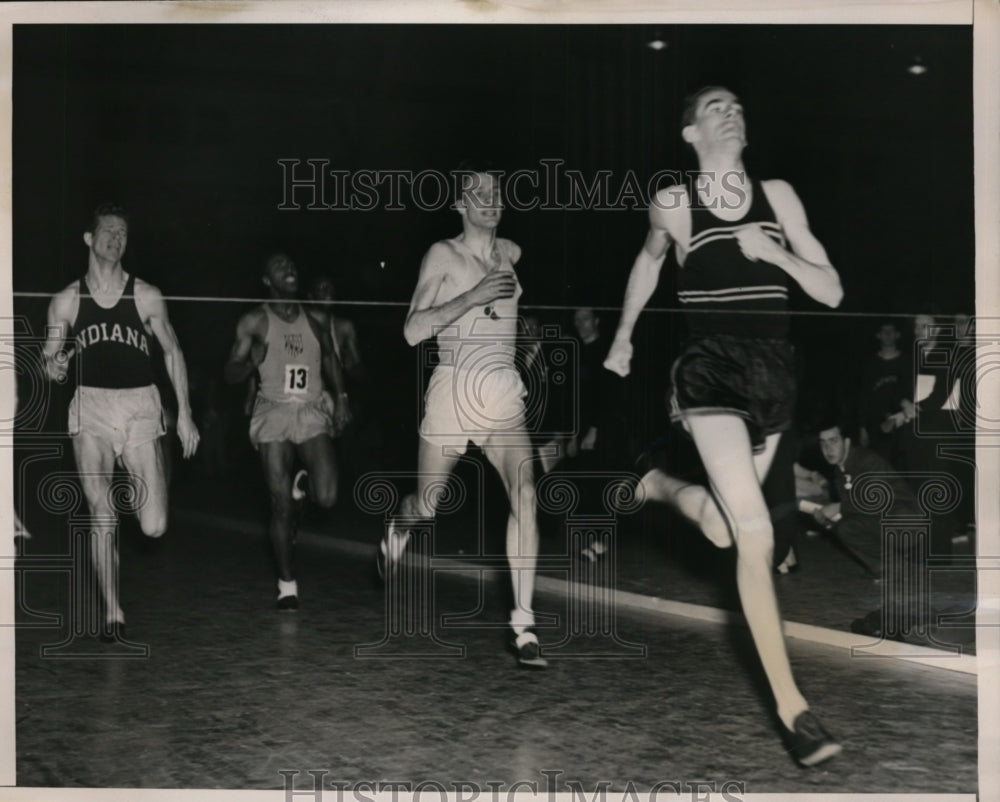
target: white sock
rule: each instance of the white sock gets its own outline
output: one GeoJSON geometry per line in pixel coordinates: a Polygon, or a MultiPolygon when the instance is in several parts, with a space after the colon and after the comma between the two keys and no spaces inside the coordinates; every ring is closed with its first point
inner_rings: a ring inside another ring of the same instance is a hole
{"type": "Polygon", "coordinates": [[[386,541],[385,540],[389,558],[394,562],[399,560],[407,545],[410,535],[409,530],[401,530],[396,528],[396,526],[391,526],[387,534],[386,541]]]}
{"type": "Polygon", "coordinates": [[[289,596],[297,596],[297,584],[296,580],[286,581],[279,579],[278,582],[278,598],[280,599],[289,596]]]}
{"type": "Polygon", "coordinates": [[[510,625],[516,635],[522,635],[526,629],[535,625],[533,611],[526,611],[520,608],[516,608],[511,611],[510,625]]]}

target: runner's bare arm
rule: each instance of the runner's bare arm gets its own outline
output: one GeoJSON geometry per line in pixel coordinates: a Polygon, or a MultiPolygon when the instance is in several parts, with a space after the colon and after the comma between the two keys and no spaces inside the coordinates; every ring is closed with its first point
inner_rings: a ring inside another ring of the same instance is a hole
{"type": "Polygon", "coordinates": [[[622,376],[629,375],[632,352],[631,338],[634,327],[639,315],[656,288],[664,259],[672,241],[668,228],[669,222],[669,212],[676,204],[677,188],[671,188],[658,193],[649,210],[650,227],[643,247],[635,259],[626,287],[622,313],[615,337],[603,366],[622,376]]]}
{"type": "Polygon", "coordinates": [[[74,283],[58,293],[51,300],[47,311],[46,332],[46,340],[43,350],[44,364],[48,378],[61,382],[67,374],[69,360],[74,351],[73,347],[65,349],[65,340],[68,335],[78,307],[78,286],[74,283]]]}
{"type": "Polygon", "coordinates": [[[447,299],[449,275],[457,268],[457,258],[450,246],[437,242],[427,253],[421,266],[418,281],[404,326],[404,336],[408,344],[413,345],[436,335],[439,330],[449,325],[477,306],[485,306],[497,299],[513,297],[516,288],[516,276],[511,271],[491,271],[473,288],[447,299]]]}
{"type": "Polygon", "coordinates": [[[262,308],[257,308],[243,315],[237,324],[236,337],[224,370],[224,378],[227,383],[240,384],[253,374],[266,355],[265,339],[266,335],[266,319],[262,308]]]}
{"type": "Polygon", "coordinates": [[[173,385],[177,398],[179,416],[184,415],[190,416],[190,408],[186,364],[175,332],[169,320],[166,303],[157,287],[137,279],[135,285],[136,305],[141,318],[149,327],[161,345],[168,375],[173,385]]]}
{"type": "Polygon", "coordinates": [[[163,351],[165,366],[178,402],[177,433],[182,445],[182,451],[184,458],[192,457],[197,448],[199,436],[191,411],[186,363],[175,332],[170,322],[166,304],[160,292],[156,287],[140,280],[135,281],[135,302],[141,318],[149,327],[159,342],[163,351]]]}
{"type": "Polygon", "coordinates": [[[759,225],[751,224],[737,232],[736,236],[744,255],[751,259],[759,259],[776,265],[790,275],[812,299],[829,307],[838,307],[843,297],[843,291],[838,273],[831,265],[823,247],[810,230],[803,205],[794,190],[787,182],[773,180],[762,183],[764,191],[786,236],[791,250],[786,250],[763,232],[759,225]]]}

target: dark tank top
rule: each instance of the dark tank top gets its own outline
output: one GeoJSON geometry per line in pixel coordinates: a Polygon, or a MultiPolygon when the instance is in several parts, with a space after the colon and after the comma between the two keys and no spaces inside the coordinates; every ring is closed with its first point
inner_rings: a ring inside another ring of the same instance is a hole
{"type": "Polygon", "coordinates": [[[762,261],[753,262],[743,256],[735,236],[737,230],[748,223],[761,223],[765,233],[782,246],[786,247],[785,236],[759,182],[752,181],[752,203],[743,218],[732,222],[722,220],[701,204],[696,192],[689,191],[691,210],[691,238],[686,260],[678,275],[678,299],[691,313],[686,315],[692,336],[697,337],[715,334],[724,334],[753,338],[785,338],[788,333],[788,297],[789,275],[775,265],[762,261]]]}
{"type": "Polygon", "coordinates": [[[112,308],[103,308],[96,303],[91,295],[85,278],[81,278],[79,284],[79,310],[71,332],[75,340],[76,359],[80,361],[80,384],[84,386],[121,389],[147,386],[154,383],[148,336],[143,325],[135,303],[135,276],[131,274],[117,303],[112,308]]]}

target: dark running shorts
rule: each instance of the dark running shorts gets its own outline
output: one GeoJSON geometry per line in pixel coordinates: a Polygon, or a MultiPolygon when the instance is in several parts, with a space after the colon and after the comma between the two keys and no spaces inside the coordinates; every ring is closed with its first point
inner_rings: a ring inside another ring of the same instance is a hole
{"type": "Polygon", "coordinates": [[[761,449],[767,436],[790,429],[794,410],[796,391],[793,348],[788,341],[781,339],[755,339],[722,334],[695,340],[672,365],[671,421],[680,422],[692,415],[717,414],[735,414],[745,421],[755,452],[761,449]]]}

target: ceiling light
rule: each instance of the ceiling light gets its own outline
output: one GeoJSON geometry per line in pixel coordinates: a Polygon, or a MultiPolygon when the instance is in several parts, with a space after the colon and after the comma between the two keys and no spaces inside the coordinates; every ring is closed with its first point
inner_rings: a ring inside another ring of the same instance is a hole
{"type": "Polygon", "coordinates": [[[659,32],[656,32],[651,40],[646,43],[646,46],[652,50],[659,51],[666,49],[668,45],[666,41],[661,36],[659,32]]]}

